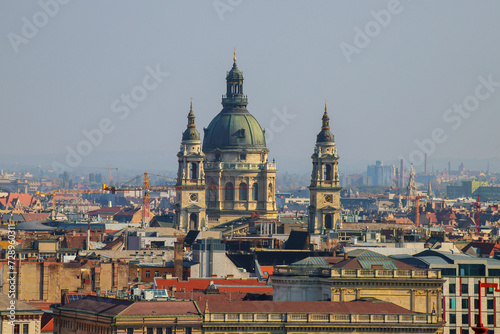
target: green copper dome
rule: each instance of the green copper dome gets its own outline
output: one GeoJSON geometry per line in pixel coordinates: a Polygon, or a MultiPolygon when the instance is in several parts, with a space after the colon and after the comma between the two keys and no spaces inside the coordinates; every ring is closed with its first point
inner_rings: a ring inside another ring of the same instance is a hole
{"type": "Polygon", "coordinates": [[[227,111],[223,109],[211,122],[205,130],[203,145],[203,151],[211,151],[216,149],[225,150],[233,150],[245,149],[248,151],[261,151],[266,148],[264,132],[255,118],[245,109],[227,111]]]}
{"type": "Polygon", "coordinates": [[[244,149],[248,151],[261,151],[266,149],[265,137],[264,132],[258,122],[248,111],[246,107],[247,103],[247,98],[243,93],[243,77],[242,72],[238,70],[234,59],[233,67],[226,75],[227,92],[222,99],[223,110],[213,119],[205,130],[203,145],[203,151],[212,151],[216,149],[225,150],[239,150],[244,149]]]}

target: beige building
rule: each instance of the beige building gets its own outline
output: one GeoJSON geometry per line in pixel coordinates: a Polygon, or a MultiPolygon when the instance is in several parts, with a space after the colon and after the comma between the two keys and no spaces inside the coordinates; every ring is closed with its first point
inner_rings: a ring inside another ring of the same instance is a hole
{"type": "Polygon", "coordinates": [[[302,265],[276,266],[272,277],[274,301],[320,301],[328,300],[336,302],[347,302],[357,300],[375,299],[392,303],[414,312],[431,315],[436,315],[439,321],[442,321],[442,297],[444,281],[439,270],[420,269],[382,255],[369,250],[364,250],[333,265],[302,265]]]}
{"type": "Polygon", "coordinates": [[[207,302],[204,313],[203,332],[208,334],[233,333],[271,333],[275,334],[296,333],[366,333],[442,333],[443,323],[439,321],[436,315],[416,313],[389,302],[371,301],[329,302],[290,302],[268,301],[247,301],[219,302],[207,302]]]}
{"type": "Polygon", "coordinates": [[[442,324],[435,315],[421,314],[408,310],[389,302],[364,301],[344,302],[285,302],[263,301],[228,301],[224,299],[205,301],[203,313],[194,301],[134,301],[92,297],[88,297],[57,308],[54,312],[54,333],[145,334],[176,334],[207,333],[213,334],[246,333],[367,333],[442,333],[442,324]]]}
{"type": "Polygon", "coordinates": [[[54,309],[54,334],[96,334],[196,334],[201,333],[202,316],[195,302],[191,301],[134,301],[91,296],[54,309]]]}
{"type": "Polygon", "coordinates": [[[341,228],[340,205],[340,181],[338,169],[338,156],[333,134],[330,130],[329,121],[330,119],[327,112],[327,107],[325,102],[325,110],[323,115],[321,132],[317,136],[316,144],[314,152],[312,156],[313,164],[311,179],[311,183],[309,187],[310,193],[309,220],[309,232],[314,233],[325,233],[330,230],[337,228],[341,228]]]}
{"type": "Polygon", "coordinates": [[[0,315],[2,319],[1,328],[1,334],[41,334],[41,320],[43,313],[43,311],[22,301],[16,299],[0,293],[0,315]]]}
{"type": "MultiPolygon", "coordinates": [[[[16,297],[21,300],[38,301],[57,303],[61,301],[62,292],[91,292],[111,290],[115,291],[120,290],[128,290],[129,286],[128,283],[137,279],[137,267],[132,264],[121,262],[112,262],[104,263],[97,261],[92,261],[65,263],[48,261],[39,262],[33,261],[16,261],[15,266],[15,285],[16,297]]],[[[12,270],[10,269],[6,260],[0,262],[1,270],[1,291],[4,295],[9,293],[9,274],[12,270]]]]}

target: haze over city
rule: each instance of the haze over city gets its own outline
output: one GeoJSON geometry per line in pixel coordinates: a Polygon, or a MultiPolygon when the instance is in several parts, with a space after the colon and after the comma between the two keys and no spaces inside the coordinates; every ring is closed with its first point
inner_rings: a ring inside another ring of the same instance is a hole
{"type": "Polygon", "coordinates": [[[4,166],[18,164],[53,166],[57,163],[68,166],[68,152],[77,148],[95,129],[106,128],[75,165],[107,165],[124,168],[176,170],[176,157],[191,98],[199,131],[221,110],[221,95],[225,93],[225,74],[231,67],[234,47],[239,68],[244,74],[248,109],[265,129],[271,158],[275,158],[280,171],[309,173],[314,145],[326,99],[340,159],[340,171],[363,170],[378,159],[389,165],[402,158],[422,169],[421,158],[427,151],[430,165],[443,170],[451,159],[454,170],[462,160],[469,169],[485,170],[489,160],[492,172],[500,169],[494,143],[499,114],[496,110],[500,100],[500,49],[497,42],[500,26],[497,15],[500,5],[497,1],[403,1],[317,1],[305,3],[294,1],[237,1],[231,2],[71,1],[46,10],[36,1],[23,2],[5,1],[0,4],[1,68],[0,95],[4,145],[0,148],[0,163],[4,166]],[[125,96],[136,93],[137,99],[127,103],[125,96]]]}

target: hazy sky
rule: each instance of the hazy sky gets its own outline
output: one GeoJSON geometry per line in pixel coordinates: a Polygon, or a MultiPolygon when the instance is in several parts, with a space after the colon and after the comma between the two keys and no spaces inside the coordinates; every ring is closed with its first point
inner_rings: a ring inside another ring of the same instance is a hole
{"type": "Polygon", "coordinates": [[[71,165],[132,165],[147,168],[154,166],[170,170],[177,169],[176,156],[192,96],[197,126],[200,132],[221,109],[221,95],[225,93],[225,75],[232,65],[233,47],[237,50],[238,68],[244,72],[244,88],[249,100],[248,108],[267,132],[271,158],[275,157],[280,170],[309,171],[316,134],[320,131],[324,100],[328,98],[328,108],[340,158],[340,167],[346,170],[356,162],[395,161],[401,157],[417,162],[426,150],[432,163],[449,159],[480,160],[497,158],[500,93],[499,1],[371,1],[259,1],[251,0],[183,1],[84,1],[72,0],[8,1],[0,1],[0,107],[3,143],[0,147],[0,163],[6,163],[14,156],[31,155],[34,163],[71,165]],[[67,159],[68,149],[78,151],[79,158],[67,159]],[[94,143],[87,142],[83,130],[93,134],[94,143]],[[118,159],[115,151],[122,152],[126,159],[118,159]]]}

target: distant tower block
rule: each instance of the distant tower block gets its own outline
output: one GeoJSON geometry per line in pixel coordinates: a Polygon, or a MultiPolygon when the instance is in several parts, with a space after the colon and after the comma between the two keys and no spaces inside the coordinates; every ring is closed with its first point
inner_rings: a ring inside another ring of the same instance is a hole
{"type": "Polygon", "coordinates": [[[403,188],[405,187],[405,182],[404,165],[404,161],[405,160],[401,159],[400,172],[401,177],[400,182],[400,187],[403,188]]]}
{"type": "Polygon", "coordinates": [[[407,195],[410,196],[416,196],[416,188],[415,177],[415,173],[413,168],[413,164],[411,164],[411,166],[408,184],[407,189],[407,195]]]}
{"type": "Polygon", "coordinates": [[[316,145],[312,156],[313,164],[311,179],[311,183],[309,187],[310,193],[309,220],[309,231],[312,233],[323,233],[336,228],[341,228],[340,205],[340,187],[338,167],[338,156],[333,134],[330,130],[329,121],[330,119],[327,112],[327,106],[325,101],[325,110],[323,115],[321,132],[317,136],[316,145]]]}
{"type": "Polygon", "coordinates": [[[425,153],[425,168],[424,166],[425,175],[427,175],[427,153],[425,153]]]}

